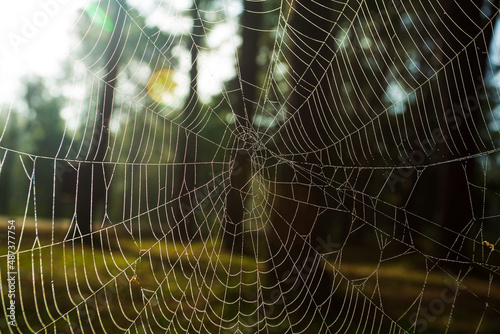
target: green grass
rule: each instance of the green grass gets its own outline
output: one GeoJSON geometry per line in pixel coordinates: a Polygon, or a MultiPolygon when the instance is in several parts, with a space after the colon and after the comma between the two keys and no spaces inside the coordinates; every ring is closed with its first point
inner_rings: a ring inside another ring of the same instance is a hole
{"type": "MultiPolygon", "coordinates": [[[[259,294],[258,281],[268,286],[267,275],[261,274],[269,269],[262,262],[257,263],[254,256],[234,256],[221,250],[221,245],[217,241],[195,242],[185,248],[167,239],[144,238],[140,241],[121,231],[110,229],[102,235],[106,242],[93,248],[83,245],[77,240],[64,242],[66,228],[56,229],[52,240],[51,230],[46,225],[39,230],[37,242],[34,228],[25,228],[17,263],[20,273],[17,288],[17,320],[19,333],[43,331],[61,333],[83,332],[134,333],[193,333],[199,330],[203,333],[235,333],[238,323],[249,324],[259,323],[260,333],[290,333],[289,323],[297,323],[304,314],[288,309],[287,317],[279,316],[282,306],[277,307],[263,319],[255,313],[259,303],[268,298],[259,294]],[[266,323],[273,325],[263,329],[266,323]]],[[[361,249],[343,249],[349,256],[341,257],[348,260],[338,263],[332,260],[331,273],[336,277],[336,290],[333,302],[345,307],[344,296],[357,295],[357,308],[339,310],[341,317],[355,312],[354,323],[347,332],[354,332],[358,325],[357,315],[370,321],[367,311],[370,301],[373,313],[375,304],[379,309],[376,318],[380,319],[382,312],[398,322],[404,328],[413,332],[410,321],[412,313],[438,305],[442,299],[444,289],[450,289],[444,293],[446,299],[456,291],[449,287],[456,281],[438,269],[428,271],[422,263],[414,260],[414,256],[402,256],[387,262],[370,261],[361,249]]],[[[425,333],[443,333],[448,325],[450,313],[454,312],[449,333],[474,333],[480,322],[484,333],[500,332],[497,309],[500,304],[500,287],[489,283],[486,277],[467,277],[462,283],[466,288],[459,291],[455,302],[443,302],[443,310],[426,319],[422,314],[418,319],[425,322],[425,333]],[[485,308],[485,300],[491,305],[485,308]]],[[[5,299],[6,257],[1,257],[0,262],[1,270],[2,294],[5,299]]],[[[313,320],[307,333],[325,332],[317,315],[313,320]]],[[[241,332],[256,333],[258,328],[240,326],[241,332]]],[[[5,318],[1,317],[0,331],[5,332],[5,318]]],[[[417,329],[423,328],[423,323],[419,322],[417,329]]]]}

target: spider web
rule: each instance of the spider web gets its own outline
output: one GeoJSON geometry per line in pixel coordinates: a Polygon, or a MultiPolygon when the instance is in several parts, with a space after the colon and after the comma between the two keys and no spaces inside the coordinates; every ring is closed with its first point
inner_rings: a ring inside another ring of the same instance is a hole
{"type": "MultiPolygon", "coordinates": [[[[65,109],[71,112],[56,143],[41,153],[11,139],[18,131],[21,114],[14,102],[1,104],[0,179],[18,182],[0,190],[8,195],[15,187],[24,194],[24,217],[15,219],[15,317],[9,319],[8,247],[1,247],[2,333],[402,333],[443,332],[492,333],[498,331],[500,288],[498,284],[499,199],[497,103],[499,96],[496,80],[499,52],[494,30],[499,4],[479,1],[406,3],[398,1],[248,1],[242,5],[233,1],[202,1],[181,5],[162,0],[147,3],[112,1],[84,2],[69,33],[77,37],[67,57],[72,81],[63,91],[70,95],[65,109]],[[258,36],[258,77],[248,74],[244,48],[251,37],[258,36]],[[232,219],[240,203],[241,221],[232,219]],[[224,77],[224,68],[235,68],[224,77]],[[48,218],[40,213],[48,208],[48,218]]],[[[50,133],[53,124],[45,122],[45,136],[50,133]]],[[[2,234],[9,226],[5,217],[2,234]]]]}

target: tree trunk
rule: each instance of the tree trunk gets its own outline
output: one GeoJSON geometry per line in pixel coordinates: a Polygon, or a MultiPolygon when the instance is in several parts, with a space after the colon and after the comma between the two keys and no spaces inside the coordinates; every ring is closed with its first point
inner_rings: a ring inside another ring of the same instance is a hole
{"type": "Polygon", "coordinates": [[[123,50],[123,32],[126,15],[126,1],[120,0],[114,6],[114,16],[112,20],[115,24],[110,40],[107,46],[105,60],[105,74],[103,81],[102,95],[99,98],[98,115],[94,125],[94,129],[86,159],[86,161],[79,163],[76,210],[77,216],[77,223],[84,243],[88,244],[101,242],[97,240],[93,240],[92,231],[92,225],[96,215],[102,208],[106,194],[105,181],[106,166],[102,163],[105,159],[108,147],[109,133],[109,122],[112,115],[115,89],[117,81],[117,77],[120,57],[123,50]]]}
{"type": "Polygon", "coordinates": [[[449,260],[468,261],[459,254],[463,254],[465,228],[477,216],[473,211],[474,191],[468,183],[473,181],[477,165],[474,158],[460,159],[491,149],[491,142],[482,140],[480,131],[487,126],[484,122],[480,105],[484,97],[480,95],[484,90],[484,73],[486,65],[488,47],[491,40],[493,28],[491,22],[481,31],[488,18],[481,12],[483,0],[470,0],[458,2],[449,0],[444,5],[445,12],[442,16],[443,38],[441,45],[442,51],[442,63],[448,63],[438,78],[444,109],[437,112],[442,114],[439,123],[444,140],[439,151],[444,153],[445,164],[438,166],[439,184],[439,206],[436,219],[441,225],[441,242],[449,249],[449,260]]]}
{"type": "Polygon", "coordinates": [[[242,30],[242,43],[239,60],[239,79],[242,93],[238,97],[235,110],[236,132],[240,137],[234,144],[235,154],[230,180],[231,186],[226,198],[226,218],[223,244],[228,251],[238,253],[243,250],[243,220],[246,195],[249,189],[249,182],[251,174],[250,162],[251,138],[250,133],[254,132],[252,122],[254,111],[254,104],[256,100],[256,89],[258,68],[257,59],[259,48],[259,30],[262,24],[263,1],[244,1],[244,9],[241,20],[242,30]],[[243,143],[244,147],[238,146],[243,143]]]}
{"type": "Polygon", "coordinates": [[[199,50],[201,43],[201,39],[204,34],[203,24],[200,15],[199,6],[200,0],[195,0],[191,10],[193,25],[193,29],[187,44],[191,54],[190,85],[188,98],[183,113],[178,131],[178,149],[176,156],[176,161],[174,187],[179,200],[179,206],[174,208],[174,223],[177,224],[176,232],[182,243],[187,244],[200,235],[197,227],[194,210],[195,196],[194,192],[195,186],[196,164],[196,136],[191,125],[198,115],[199,111],[198,105],[199,101],[197,92],[198,78],[198,66],[199,50]]]}
{"type": "Polygon", "coordinates": [[[310,168],[301,168],[303,162],[310,166],[322,167],[323,162],[330,165],[334,162],[324,161],[326,157],[320,152],[332,143],[328,141],[333,137],[329,125],[333,115],[329,83],[334,74],[329,66],[334,58],[334,48],[338,45],[334,38],[335,22],[339,22],[339,13],[346,9],[342,4],[324,0],[308,0],[294,3],[288,30],[290,50],[288,58],[292,85],[292,91],[288,101],[288,117],[278,134],[282,145],[278,148],[296,167],[291,164],[279,164],[277,172],[277,177],[270,190],[271,219],[270,240],[271,255],[275,265],[276,281],[282,286],[282,290],[307,291],[299,312],[315,313],[331,295],[332,279],[316,254],[331,251],[321,249],[322,245],[318,243],[319,237],[326,237],[320,208],[326,204],[320,181],[313,178],[310,168]],[[306,271],[307,277],[302,276],[306,271]]]}

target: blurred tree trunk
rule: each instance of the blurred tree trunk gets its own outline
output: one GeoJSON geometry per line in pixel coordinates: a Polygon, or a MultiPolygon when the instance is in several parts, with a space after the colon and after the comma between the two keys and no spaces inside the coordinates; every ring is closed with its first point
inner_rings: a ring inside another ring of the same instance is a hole
{"type": "MultiPolygon", "coordinates": [[[[326,204],[320,180],[315,179],[312,173],[315,167],[320,167],[324,163],[329,165],[333,164],[324,150],[331,142],[332,132],[329,128],[334,112],[342,112],[332,110],[331,82],[334,75],[330,64],[334,58],[334,49],[338,44],[334,38],[338,27],[334,23],[341,21],[337,14],[346,9],[345,4],[324,0],[307,0],[294,3],[287,31],[290,37],[288,58],[290,69],[292,91],[288,101],[288,117],[278,134],[282,143],[280,153],[287,155],[288,164],[283,163],[278,166],[276,179],[270,190],[271,219],[270,246],[278,282],[282,285],[292,285],[292,289],[306,293],[303,297],[307,299],[312,297],[313,303],[303,301],[300,306],[307,307],[307,312],[315,313],[331,295],[332,279],[316,253],[315,248],[321,253],[328,252],[318,240],[324,241],[328,238],[323,220],[325,216],[321,214],[321,207],[326,204]],[[304,272],[308,273],[307,278],[302,277],[304,272]],[[301,288],[307,283],[306,289],[301,288]]],[[[281,286],[285,292],[291,286],[281,286]]]]}
{"type": "MultiPolygon", "coordinates": [[[[0,189],[14,189],[15,179],[12,175],[15,175],[14,170],[14,164],[16,156],[12,152],[2,149],[0,152],[0,189]]],[[[1,191],[0,194],[0,215],[7,215],[10,219],[15,215],[22,214],[24,208],[11,205],[17,202],[13,200],[15,197],[11,192],[1,191]]],[[[19,139],[19,133],[16,131],[10,131],[8,132],[0,133],[0,145],[6,148],[13,148],[17,147],[19,139]]],[[[17,113],[11,112],[8,118],[8,124],[6,119],[5,127],[10,126],[11,129],[18,129],[19,125],[17,113]]],[[[20,185],[16,185],[17,188],[20,185]]]]}
{"type": "Polygon", "coordinates": [[[98,115],[93,126],[93,132],[87,156],[86,161],[79,164],[76,209],[78,226],[84,243],[89,244],[93,242],[99,242],[90,235],[92,231],[92,224],[95,219],[95,215],[101,210],[106,196],[105,175],[106,166],[102,163],[107,153],[109,136],[109,122],[112,114],[117,77],[120,57],[123,50],[123,32],[126,16],[126,0],[118,0],[115,2],[111,2],[114,17],[111,18],[114,26],[109,42],[107,46],[104,59],[105,65],[105,74],[103,78],[102,94],[99,98],[98,111],[98,115]]]}
{"type": "Polygon", "coordinates": [[[474,188],[467,182],[473,182],[475,173],[478,166],[474,158],[457,161],[452,160],[468,157],[491,148],[491,142],[482,137],[481,130],[488,126],[484,122],[480,105],[484,101],[480,93],[485,91],[484,77],[489,44],[492,37],[493,27],[492,23],[485,24],[489,20],[482,11],[483,0],[470,0],[457,2],[449,0],[443,4],[445,12],[442,13],[442,38],[441,42],[442,56],[441,63],[446,64],[438,77],[441,96],[444,108],[437,111],[442,113],[439,122],[444,140],[438,152],[444,152],[444,161],[449,161],[438,167],[439,187],[437,222],[441,224],[441,242],[450,249],[449,260],[467,260],[456,253],[463,253],[463,235],[467,235],[466,228],[479,212],[473,213],[474,207],[481,207],[481,203],[475,203],[474,188]]]}
{"type": "Polygon", "coordinates": [[[174,188],[179,197],[179,206],[174,208],[174,215],[177,233],[180,239],[183,243],[189,243],[193,238],[197,238],[198,231],[194,211],[195,196],[194,192],[195,186],[196,164],[196,133],[192,132],[194,129],[192,125],[196,119],[200,109],[198,105],[199,101],[197,92],[198,78],[198,67],[199,49],[201,45],[201,38],[205,34],[199,8],[200,0],[195,0],[191,9],[193,28],[190,36],[188,40],[188,46],[191,56],[190,79],[190,86],[188,99],[184,108],[178,132],[178,148],[176,156],[176,162],[177,166],[175,172],[174,188]]]}
{"type": "Polygon", "coordinates": [[[236,131],[241,142],[235,141],[235,155],[230,178],[231,185],[226,198],[226,215],[225,230],[223,242],[224,246],[228,251],[238,253],[243,250],[243,220],[246,195],[248,191],[251,173],[250,158],[251,143],[249,134],[253,132],[252,120],[254,113],[256,97],[256,90],[258,69],[257,58],[259,50],[259,30],[262,26],[263,1],[251,1],[245,0],[244,9],[241,20],[242,30],[242,45],[240,49],[239,64],[239,79],[241,87],[241,92],[236,102],[234,111],[235,115],[236,131]]]}

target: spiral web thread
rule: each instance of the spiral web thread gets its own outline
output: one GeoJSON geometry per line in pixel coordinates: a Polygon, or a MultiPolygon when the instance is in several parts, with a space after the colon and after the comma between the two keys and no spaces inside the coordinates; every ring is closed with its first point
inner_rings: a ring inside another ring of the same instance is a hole
{"type": "MultiPolygon", "coordinates": [[[[82,10],[70,33],[81,37],[67,57],[74,71],[71,88],[85,87],[84,93],[67,102],[79,125],[73,128],[68,120],[57,151],[46,156],[2,144],[2,139],[12,128],[13,103],[2,103],[0,149],[2,166],[9,160],[23,173],[26,202],[24,218],[17,220],[16,279],[17,306],[15,326],[8,325],[7,249],[2,249],[2,333],[116,333],[418,333],[427,331],[492,333],[498,328],[500,289],[498,282],[498,243],[499,195],[493,183],[498,162],[497,87],[488,81],[495,69],[495,42],[485,51],[479,49],[496,20],[499,8],[485,1],[483,21],[462,23],[479,25],[476,33],[451,56],[444,53],[447,30],[458,29],[438,21],[446,8],[436,2],[414,3],[370,1],[331,2],[321,13],[312,13],[319,21],[328,19],[331,27],[315,45],[331,49],[331,58],[325,60],[317,49],[317,57],[304,58],[306,68],[324,64],[324,76],[311,83],[284,73],[295,65],[293,41],[307,42],[307,34],[289,25],[302,2],[266,2],[260,15],[267,21],[259,33],[272,42],[261,67],[264,76],[249,104],[255,108],[255,115],[246,121],[253,126],[237,132],[232,112],[238,108],[235,96],[242,96],[242,65],[238,60],[239,33],[250,28],[242,25],[231,1],[213,2],[210,7],[180,9],[165,0],[158,0],[146,9],[118,2],[125,21],[117,50],[134,50],[120,55],[109,135],[103,160],[93,162],[91,136],[103,126],[97,122],[103,91],[110,88],[105,67],[87,60],[103,57],[96,48],[77,53],[82,43],[105,41],[105,34],[89,33],[97,18],[87,18],[82,10]],[[187,87],[186,46],[193,35],[175,33],[165,27],[166,43],[160,41],[137,16],[157,14],[175,20],[191,16],[193,10],[201,17],[201,39],[213,37],[212,31],[222,24],[229,30],[239,87],[235,89],[206,78],[218,71],[203,56],[217,50],[211,43],[191,46],[198,48],[199,78],[214,91],[220,88],[222,94],[186,103],[187,90],[163,103],[151,99],[145,84],[152,73],[168,68],[170,75],[185,75],[176,88],[187,87]],[[435,215],[429,217],[421,193],[429,182],[439,183],[434,170],[458,163],[462,172],[460,179],[473,217],[456,231],[435,215]],[[244,143],[250,143],[248,187],[239,194],[244,204],[242,244],[233,243],[229,252],[223,245],[227,223],[227,196],[232,186],[231,179],[240,172],[235,158],[244,143]],[[75,205],[81,198],[60,196],[62,182],[81,188],[78,176],[85,164],[91,166],[91,184],[102,178],[105,189],[105,199],[91,198],[94,224],[89,234],[82,235],[75,205]],[[461,100],[444,123],[439,120],[449,104],[469,82],[466,74],[450,79],[449,73],[468,73],[460,59],[472,49],[487,56],[487,67],[475,85],[475,110],[469,112],[461,100]],[[290,136],[288,125],[302,122],[303,105],[313,105],[319,122],[290,136]],[[193,187],[180,194],[174,182],[187,165],[194,167],[193,187]],[[315,224],[330,213],[327,232],[318,236],[301,228],[300,218],[315,224]],[[43,197],[52,204],[52,219],[39,219],[36,209],[43,197]],[[329,288],[321,302],[315,297],[319,275],[328,276],[329,288]],[[36,188],[42,171],[50,171],[52,189],[36,188]],[[67,220],[56,218],[56,209],[65,205],[73,208],[75,214],[67,220]],[[277,196],[295,205],[289,213],[274,208],[277,196]],[[293,172],[292,180],[278,180],[278,169],[287,165],[293,172]],[[275,233],[274,217],[281,216],[288,234],[275,233]],[[315,131],[321,134],[322,148],[306,140],[315,131]],[[299,106],[291,100],[296,92],[308,92],[299,106]],[[301,204],[313,209],[313,219],[301,215],[301,204]],[[275,193],[276,185],[289,184],[289,193],[275,193]],[[194,160],[183,147],[187,140],[193,146],[194,160]],[[312,193],[320,189],[322,201],[314,201],[312,193]],[[439,238],[441,234],[452,235],[450,244],[439,238]],[[291,264],[288,270],[278,270],[284,260],[291,264]],[[271,246],[277,240],[284,246],[277,251],[271,246]],[[474,178],[465,171],[476,165],[474,178]],[[183,233],[187,223],[195,234],[183,233]],[[473,137],[475,148],[465,148],[473,137]],[[139,31],[139,38],[132,37],[132,29],[139,31]]],[[[98,2],[110,19],[113,6],[98,2]]],[[[0,177],[11,177],[0,169],[0,177]]]]}

